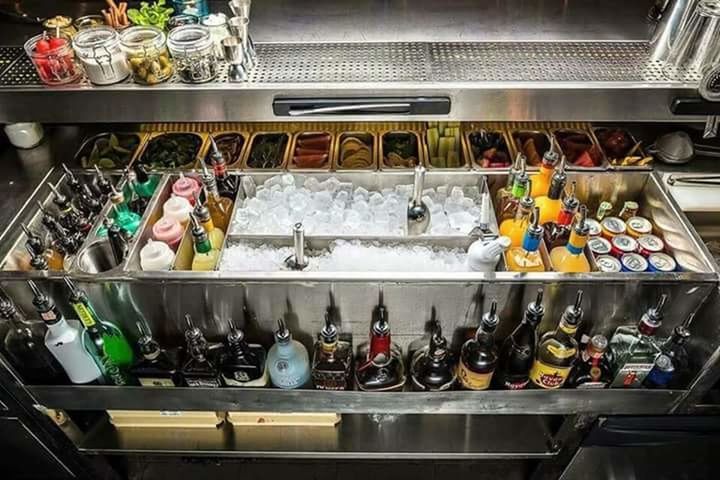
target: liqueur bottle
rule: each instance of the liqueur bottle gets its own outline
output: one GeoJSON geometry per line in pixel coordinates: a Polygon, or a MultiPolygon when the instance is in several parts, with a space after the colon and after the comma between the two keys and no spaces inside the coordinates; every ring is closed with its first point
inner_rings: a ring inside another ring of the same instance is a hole
{"type": "Polygon", "coordinates": [[[278,319],[278,328],[275,332],[275,343],[270,349],[268,353],[267,367],[269,371],[270,380],[274,386],[284,389],[293,389],[302,388],[311,381],[311,372],[307,349],[299,342],[294,340],[283,319],[278,319]]]}
{"type": "Polygon", "coordinates": [[[113,323],[106,320],[100,319],[90,304],[84,291],[78,289],[68,277],[63,278],[69,290],[68,301],[84,326],[92,343],[95,347],[96,355],[101,361],[101,366],[105,375],[116,385],[126,385],[128,381],[126,370],[132,365],[134,358],[133,350],[120,328],[113,323]]]}
{"type": "Polygon", "coordinates": [[[507,186],[496,193],[496,205],[498,205],[499,219],[501,222],[505,220],[514,218],[516,213],[517,207],[521,199],[526,195],[529,190],[529,178],[526,172],[526,157],[519,153],[516,158],[515,164],[509,173],[507,186]]]}
{"type": "Polygon", "coordinates": [[[149,175],[145,165],[138,163],[134,163],[133,168],[135,179],[133,187],[138,196],[149,200],[153,195],[158,185],[160,178],[158,175],[149,175]]]}
{"type": "Polygon", "coordinates": [[[194,325],[190,315],[186,313],[186,317],[187,328],[185,332],[185,338],[187,343],[186,358],[181,369],[181,375],[186,386],[198,388],[218,388],[222,386],[222,382],[218,367],[213,359],[211,359],[209,354],[210,348],[208,342],[199,328],[194,325]]]}
{"type": "Polygon", "coordinates": [[[207,206],[214,224],[217,228],[226,233],[233,207],[233,200],[229,198],[220,196],[214,174],[209,173],[203,161],[202,165],[203,169],[201,176],[204,187],[205,187],[207,206]]]}
{"type": "Polygon", "coordinates": [[[200,224],[194,214],[190,214],[190,218],[192,223],[191,232],[193,240],[194,250],[194,254],[191,269],[194,271],[209,271],[214,270],[218,260],[219,254],[219,250],[213,246],[206,231],[200,224]]]}
{"type": "Polygon", "coordinates": [[[236,327],[230,320],[230,330],[225,341],[224,351],[220,358],[220,372],[224,385],[230,387],[266,387],[269,383],[269,376],[266,366],[266,351],[260,344],[250,344],[246,341],[244,332],[236,327]]]}
{"type": "Polygon", "coordinates": [[[571,372],[565,384],[571,388],[587,389],[590,388],[606,388],[612,380],[612,375],[610,361],[607,354],[608,342],[607,338],[603,335],[595,335],[590,340],[580,355],[579,361],[571,372]]]}
{"type": "Polygon", "coordinates": [[[535,207],[534,212],[531,218],[531,222],[528,226],[521,247],[511,247],[508,251],[506,257],[508,271],[519,272],[540,272],[545,271],[545,265],[539,250],[542,241],[544,229],[538,224],[539,214],[539,209],[535,207]]]}
{"type": "Polygon", "coordinates": [[[348,342],[339,339],[339,333],[330,315],[327,311],[325,317],[325,324],[319,335],[314,347],[312,370],[312,377],[314,388],[322,390],[345,390],[349,388],[352,368],[352,345],[348,342]]]}
{"type": "Polygon", "coordinates": [[[210,159],[212,166],[219,195],[222,197],[227,198],[234,202],[236,196],[238,191],[239,183],[237,177],[229,175],[227,172],[227,168],[226,161],[222,153],[219,149],[212,135],[210,137],[211,146],[212,150],[210,154],[210,159]]]}
{"type": "Polygon", "coordinates": [[[73,255],[77,253],[85,237],[85,234],[76,233],[72,233],[60,225],[59,221],[38,202],[37,204],[40,212],[42,213],[41,220],[42,225],[47,229],[53,239],[57,244],[58,248],[67,254],[73,255]]]}
{"type": "Polygon", "coordinates": [[[363,391],[397,391],[402,390],[406,382],[406,375],[401,350],[391,339],[390,327],[386,308],[383,304],[381,295],[380,301],[375,313],[375,318],[370,329],[369,341],[358,346],[355,365],[355,382],[358,388],[363,391]]]}
{"type": "Polygon", "coordinates": [[[590,264],[584,252],[588,239],[589,229],[585,221],[587,214],[587,210],[585,206],[581,206],[580,210],[580,214],[573,228],[567,243],[565,246],[558,246],[552,249],[550,253],[550,258],[555,272],[575,273],[590,272],[590,264]]]}
{"type": "Polygon", "coordinates": [[[209,238],[212,248],[221,250],[224,238],[224,232],[215,226],[211,216],[209,210],[201,200],[198,192],[194,192],[195,203],[193,213],[207,234],[209,238]]]}
{"type": "Polygon", "coordinates": [[[637,326],[619,326],[610,340],[610,351],[612,356],[613,378],[611,387],[635,388],[641,386],[645,378],[653,367],[656,358],[661,351],[654,334],[661,325],[663,318],[663,309],[667,299],[667,295],[663,294],[655,307],[651,307],[642,316],[637,326]]]}
{"type": "Polygon", "coordinates": [[[536,197],[548,195],[552,176],[559,161],[559,155],[554,150],[550,149],[543,155],[539,171],[530,177],[531,183],[531,190],[530,194],[533,198],[536,197]]]}
{"type": "Polygon", "coordinates": [[[530,381],[529,374],[533,364],[537,347],[537,341],[536,328],[542,320],[545,311],[542,305],[543,290],[539,288],[535,302],[530,303],[519,326],[506,339],[501,346],[496,376],[496,383],[499,387],[512,390],[525,389],[530,381]]]}
{"type": "Polygon", "coordinates": [[[97,165],[94,166],[95,176],[95,184],[100,194],[101,194],[102,200],[106,200],[112,192],[112,186],[111,182],[107,179],[97,165]]]}
{"type": "Polygon", "coordinates": [[[412,389],[418,391],[443,391],[453,389],[457,382],[458,373],[454,357],[449,349],[447,340],[442,334],[440,324],[436,323],[428,344],[414,353],[410,366],[412,389]]]}
{"type": "Polygon", "coordinates": [[[176,355],[163,349],[153,338],[150,331],[140,322],[136,323],[140,336],[137,342],[138,351],[140,355],[136,363],[131,367],[130,372],[138,381],[141,386],[152,387],[169,387],[182,385],[176,355]]]}
{"type": "Polygon", "coordinates": [[[45,322],[47,329],[44,340],[44,344],[62,367],[72,383],[79,384],[100,383],[103,379],[103,374],[94,353],[94,348],[91,350],[87,349],[91,342],[86,331],[78,320],[66,320],[49,297],[42,292],[33,281],[27,281],[34,294],[33,304],[41,319],[45,322]]]}
{"type": "Polygon", "coordinates": [[[529,188],[524,196],[517,202],[517,206],[514,218],[509,218],[501,222],[499,228],[499,235],[509,237],[511,241],[511,247],[521,247],[525,234],[530,223],[530,219],[535,206],[534,200],[529,194],[529,188]]]}
{"type": "Polygon", "coordinates": [[[538,345],[537,354],[530,373],[530,378],[536,386],[545,389],[557,389],[563,387],[578,356],[578,344],[574,337],[582,317],[583,312],[581,307],[583,291],[579,290],[576,297],[574,305],[568,306],[562,315],[557,329],[547,333],[542,336],[538,345]]]}
{"type": "Polygon", "coordinates": [[[539,223],[542,225],[556,220],[562,205],[561,197],[567,184],[568,177],[565,171],[565,159],[564,155],[558,167],[553,174],[547,195],[537,197],[535,201],[536,206],[540,209],[539,223]]]}
{"type": "Polygon", "coordinates": [[[555,221],[547,223],[544,227],[545,228],[544,239],[547,247],[551,252],[555,247],[567,245],[572,228],[572,224],[579,207],[579,202],[575,195],[576,186],[576,182],[572,182],[568,193],[564,198],[562,202],[562,206],[555,221]]]}
{"type": "Polygon", "coordinates": [[[5,298],[0,298],[0,317],[9,323],[9,328],[3,339],[4,350],[13,366],[21,375],[26,383],[37,384],[66,384],[67,380],[62,368],[55,359],[45,345],[46,328],[41,321],[28,321],[17,309],[13,302],[5,298]]]}
{"type": "Polygon", "coordinates": [[[492,378],[498,363],[498,351],[495,341],[494,333],[499,322],[497,314],[497,302],[493,300],[489,311],[484,314],[474,337],[466,341],[462,346],[458,366],[458,377],[461,388],[472,390],[486,390],[491,384],[492,378]]]}
{"type": "Polygon", "coordinates": [[[54,185],[47,183],[47,185],[53,193],[53,203],[58,209],[59,214],[58,219],[59,223],[67,230],[74,233],[78,232],[80,233],[87,234],[93,226],[84,215],[76,210],[69,198],[58,191],[54,185]]]}
{"type": "Polygon", "coordinates": [[[128,232],[132,236],[134,236],[140,226],[141,220],[141,216],[129,209],[127,202],[126,204],[124,193],[112,187],[110,198],[113,208],[114,221],[123,229],[128,232]]]}
{"type": "Polygon", "coordinates": [[[674,328],[672,336],[662,344],[660,348],[661,353],[656,358],[653,367],[645,379],[644,386],[651,388],[666,388],[670,386],[676,385],[681,388],[689,375],[689,360],[687,351],[685,346],[691,335],[690,331],[685,327],[681,325],[674,328]]]}

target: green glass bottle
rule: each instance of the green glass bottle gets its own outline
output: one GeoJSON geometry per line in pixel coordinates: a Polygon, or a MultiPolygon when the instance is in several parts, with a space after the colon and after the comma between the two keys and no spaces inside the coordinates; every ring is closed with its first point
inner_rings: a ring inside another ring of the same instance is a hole
{"type": "Polygon", "coordinates": [[[106,376],[117,385],[123,385],[128,383],[127,370],[133,363],[134,359],[133,349],[120,328],[111,322],[100,319],[90,304],[84,291],[76,287],[69,278],[65,276],[64,280],[70,291],[69,301],[79,319],[85,327],[91,340],[95,345],[96,353],[100,358],[102,367],[106,376]]]}

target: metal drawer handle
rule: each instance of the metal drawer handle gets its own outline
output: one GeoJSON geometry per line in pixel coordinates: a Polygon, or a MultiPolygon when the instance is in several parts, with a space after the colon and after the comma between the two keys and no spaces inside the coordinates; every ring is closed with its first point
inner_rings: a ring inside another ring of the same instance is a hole
{"type": "Polygon", "coordinates": [[[349,112],[369,110],[400,109],[395,112],[378,112],[383,113],[408,114],[410,112],[411,104],[409,103],[370,103],[368,104],[341,105],[303,109],[290,109],[287,113],[291,116],[299,116],[341,112],[349,112]]]}
{"type": "Polygon", "coordinates": [[[704,185],[716,186],[720,186],[720,175],[700,176],[685,176],[677,177],[670,175],[667,179],[668,185],[672,186],[676,184],[704,185]]]}

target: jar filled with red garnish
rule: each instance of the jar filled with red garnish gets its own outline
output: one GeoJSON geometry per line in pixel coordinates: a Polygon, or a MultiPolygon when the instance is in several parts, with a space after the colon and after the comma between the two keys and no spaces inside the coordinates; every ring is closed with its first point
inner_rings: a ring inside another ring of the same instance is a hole
{"type": "Polygon", "coordinates": [[[28,40],[24,46],[26,52],[32,61],[42,82],[49,85],[59,85],[74,82],[82,76],[82,69],[76,64],[73,50],[69,38],[63,36],[51,37],[46,32],[28,40]]]}

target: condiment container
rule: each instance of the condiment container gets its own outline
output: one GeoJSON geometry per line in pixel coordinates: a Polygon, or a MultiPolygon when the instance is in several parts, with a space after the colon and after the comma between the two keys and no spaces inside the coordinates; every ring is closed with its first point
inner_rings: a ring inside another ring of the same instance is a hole
{"type": "Polygon", "coordinates": [[[126,52],[127,58],[133,73],[133,79],[138,83],[151,85],[163,82],[169,79],[173,73],[173,69],[166,46],[166,36],[160,29],[148,26],[136,26],[125,29],[120,35],[122,49],[126,52]]]}
{"type": "Polygon", "coordinates": [[[35,147],[41,142],[44,137],[44,131],[42,126],[40,123],[32,122],[25,122],[21,123],[16,123],[5,125],[4,130],[11,144],[17,148],[28,149],[35,147]]]}
{"type": "Polygon", "coordinates": [[[191,205],[195,205],[195,199],[194,197],[195,193],[199,193],[201,189],[199,182],[193,178],[188,177],[181,175],[179,179],[175,181],[172,187],[172,192],[174,195],[182,197],[188,200],[191,205]]]}
{"type": "Polygon", "coordinates": [[[484,272],[494,272],[503,253],[510,247],[511,241],[509,237],[501,236],[492,240],[485,240],[481,239],[474,242],[468,247],[467,263],[469,271],[484,272]]]}
{"type": "Polygon", "coordinates": [[[142,270],[147,271],[158,271],[171,270],[174,261],[175,254],[171,248],[166,243],[159,241],[148,240],[147,244],[140,250],[140,262],[142,270]]]}
{"type": "Polygon", "coordinates": [[[76,81],[81,77],[82,71],[80,67],[75,63],[74,54],[69,38],[61,37],[49,37],[44,33],[31,38],[24,44],[24,48],[33,63],[42,82],[49,85],[57,85],[70,83],[76,81]]]}
{"type": "Polygon", "coordinates": [[[76,18],[73,23],[73,25],[78,32],[84,29],[105,25],[105,21],[103,15],[91,14],[76,18]]]}
{"type": "Polygon", "coordinates": [[[126,56],[120,46],[120,36],[115,29],[105,26],[82,29],[73,39],[73,48],[84,68],[88,79],[93,83],[99,85],[107,85],[117,83],[126,79],[131,73],[126,56]]]}
{"type": "Polygon", "coordinates": [[[182,224],[186,224],[189,220],[189,216],[193,208],[189,201],[185,197],[173,196],[167,200],[163,206],[163,215],[168,218],[176,221],[182,224]]]}
{"type": "Polygon", "coordinates": [[[211,13],[201,19],[200,24],[209,29],[211,38],[214,46],[216,59],[220,60],[224,60],[224,54],[221,41],[231,35],[227,23],[227,16],[223,13],[211,13]]]}
{"type": "Polygon", "coordinates": [[[200,25],[185,25],[174,29],[169,33],[168,46],[175,63],[175,69],[184,83],[203,83],[213,80],[218,74],[218,63],[215,52],[215,46],[211,37],[210,31],[207,27],[200,25]]]}
{"type": "Polygon", "coordinates": [[[59,30],[60,35],[71,39],[78,31],[74,25],[72,18],[64,15],[57,15],[43,21],[43,29],[51,36],[57,35],[59,30]]]}
{"type": "Polygon", "coordinates": [[[165,216],[162,217],[153,225],[152,230],[153,238],[157,241],[167,244],[171,249],[176,251],[183,237],[186,228],[176,219],[165,216]]]}

